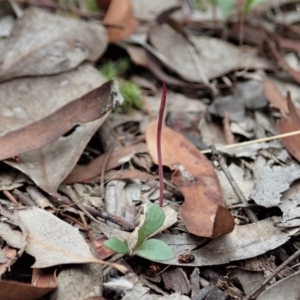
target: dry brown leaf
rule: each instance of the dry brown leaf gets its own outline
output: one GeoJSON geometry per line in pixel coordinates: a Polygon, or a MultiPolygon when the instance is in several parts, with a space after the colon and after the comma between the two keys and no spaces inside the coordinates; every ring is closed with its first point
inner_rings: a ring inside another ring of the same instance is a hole
{"type": "MultiPolygon", "coordinates": [[[[180,212],[183,220],[189,232],[199,236],[214,238],[232,231],[234,227],[234,222],[232,217],[228,210],[224,207],[224,203],[220,186],[217,176],[211,163],[199,151],[195,146],[188,141],[180,134],[167,127],[163,127],[161,136],[162,142],[162,158],[163,164],[174,170],[172,177],[172,181],[177,185],[185,197],[185,202],[180,208],[180,212]]],[[[148,148],[154,162],[157,163],[157,151],[156,147],[157,123],[153,122],[148,127],[146,133],[146,139],[148,148]]]]}
{"type": "Polygon", "coordinates": [[[105,29],[102,25],[91,23],[76,19],[63,17],[56,14],[48,13],[40,9],[34,8],[30,8],[25,11],[22,17],[17,20],[10,36],[6,40],[0,55],[1,66],[0,67],[0,81],[16,77],[28,75],[39,75],[56,74],[76,67],[83,62],[87,60],[93,62],[98,59],[105,50],[107,45],[107,37],[105,29]]]}
{"type": "Polygon", "coordinates": [[[41,147],[51,143],[70,130],[77,124],[85,123],[96,120],[105,114],[111,109],[121,104],[123,100],[118,91],[118,84],[114,81],[110,81],[93,90],[79,98],[74,100],[50,115],[38,121],[32,123],[26,126],[10,132],[0,137],[0,141],[2,145],[0,153],[0,160],[6,159],[41,147]]]}
{"type": "MultiPolygon", "coordinates": [[[[297,108],[296,108],[291,99],[289,95],[287,100],[289,113],[287,117],[282,116],[280,120],[277,125],[277,129],[280,134],[282,134],[298,130],[300,130],[300,120],[297,108]]],[[[281,140],[283,144],[291,155],[294,156],[300,163],[300,147],[299,149],[300,141],[300,135],[295,135],[288,137],[284,138],[281,140]]]]}
{"type": "Polygon", "coordinates": [[[24,283],[11,281],[0,281],[0,299],[15,300],[21,300],[19,299],[30,300],[39,299],[49,292],[53,290],[57,287],[57,283],[56,272],[51,269],[33,269],[32,280],[31,284],[24,283]]]}
{"type": "MultiPolygon", "coordinates": [[[[65,183],[69,184],[76,182],[82,182],[86,180],[90,179],[96,176],[101,173],[104,162],[107,154],[106,153],[101,155],[86,165],[77,165],[65,180],[65,183]]],[[[106,166],[106,170],[110,170],[114,168],[118,167],[131,160],[131,159],[136,153],[140,153],[147,152],[147,146],[143,143],[131,145],[120,148],[113,151],[110,156],[106,166]]]]}
{"type": "Polygon", "coordinates": [[[265,75],[264,78],[264,93],[266,97],[270,103],[271,106],[276,108],[280,110],[285,113],[289,113],[288,112],[287,100],[286,99],[277,88],[275,84],[265,75]]]}
{"type": "MultiPolygon", "coordinates": [[[[81,96],[105,82],[100,72],[87,62],[75,70],[54,76],[44,76],[36,78],[24,78],[6,82],[0,85],[0,105],[1,121],[0,136],[6,134],[11,131],[19,129],[28,125],[33,122],[38,121],[57,111],[77,97],[81,96]],[[41,105],[41,98],[45,99],[41,105]],[[7,103],[6,99],[10,99],[9,104],[7,103]]],[[[106,117],[104,115],[102,118],[80,125],[72,133],[67,136],[59,138],[52,143],[41,148],[19,155],[19,159],[17,162],[10,160],[6,162],[26,174],[40,187],[49,193],[55,194],[58,186],[74,167],[83,150],[93,134],[97,130],[106,117]]]]}
{"type": "Polygon", "coordinates": [[[121,0],[123,1],[115,0],[111,0],[107,11],[103,20],[103,22],[109,25],[115,25],[120,26],[120,28],[112,27],[107,28],[108,37],[110,42],[114,42],[119,41],[124,39],[128,36],[135,31],[137,24],[133,12],[132,6],[130,0],[121,0]]]}

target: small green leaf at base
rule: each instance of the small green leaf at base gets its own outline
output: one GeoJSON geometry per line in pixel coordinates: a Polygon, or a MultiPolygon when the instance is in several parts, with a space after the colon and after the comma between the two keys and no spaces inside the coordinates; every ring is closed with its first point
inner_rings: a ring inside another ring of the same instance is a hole
{"type": "Polygon", "coordinates": [[[105,241],[104,240],[104,245],[108,248],[112,250],[117,253],[122,254],[127,254],[129,251],[127,244],[119,239],[115,237],[111,237],[111,238],[105,241]]]}
{"type": "Polygon", "coordinates": [[[139,230],[138,231],[138,239],[136,244],[133,250],[137,250],[141,245],[146,238],[153,233],[162,226],[163,222],[164,224],[165,216],[164,211],[162,210],[158,204],[151,204],[148,209],[146,213],[146,218],[143,224],[139,230]]]}
{"type": "Polygon", "coordinates": [[[165,243],[159,240],[155,239],[150,239],[148,240],[147,240],[143,243],[142,244],[136,253],[138,255],[142,257],[146,258],[150,260],[160,261],[173,259],[175,256],[175,254],[171,247],[165,243]]]}

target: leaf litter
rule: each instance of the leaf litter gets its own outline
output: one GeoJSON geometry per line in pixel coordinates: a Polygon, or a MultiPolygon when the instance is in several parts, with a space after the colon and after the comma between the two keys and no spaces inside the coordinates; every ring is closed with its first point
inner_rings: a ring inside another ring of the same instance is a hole
{"type": "Polygon", "coordinates": [[[58,3],[39,2],[40,8],[32,7],[31,1],[23,0],[16,4],[1,2],[0,24],[4,24],[0,44],[1,159],[0,262],[1,282],[0,299],[38,299],[50,292],[45,299],[90,299],[103,296],[109,299],[194,299],[198,297],[225,299],[248,299],[264,289],[261,277],[255,277],[256,284],[249,284],[250,271],[259,271],[258,267],[246,268],[257,259],[264,267],[266,276],[275,273],[278,266],[283,268],[270,282],[271,286],[256,299],[297,294],[297,256],[289,270],[283,263],[297,254],[297,236],[299,229],[299,166],[298,135],[278,138],[271,136],[299,130],[299,87],[291,81],[299,82],[299,73],[295,61],[299,48],[297,24],[289,17],[298,10],[295,5],[282,2],[257,4],[239,1],[227,7],[221,5],[221,1],[185,1],[180,8],[178,1],[124,1],[120,7],[115,0],[65,4],[63,10],[58,3]],[[156,125],[161,95],[160,79],[168,83],[168,98],[161,136],[164,185],[158,180],[156,142],[159,131],[156,125]],[[118,92],[117,81],[108,81],[100,74],[99,66],[107,63],[108,68],[115,64],[124,65],[123,80],[131,84],[129,90],[118,92]],[[138,243],[136,255],[117,256],[105,246],[108,237],[126,241],[130,250],[138,243]],[[147,218],[147,211],[162,194],[164,219],[147,218]],[[123,275],[109,269],[98,259],[115,262],[114,267],[129,270],[129,274],[123,275]],[[139,101],[144,104],[138,111],[134,111],[135,92],[138,84],[143,92],[139,101]],[[130,112],[123,116],[112,110],[124,101],[130,112]],[[32,279],[25,281],[13,275],[25,261],[24,275],[32,279]],[[175,258],[164,260],[167,243],[175,253],[175,258]],[[226,168],[220,169],[216,155],[223,157],[226,168]],[[128,283],[122,290],[114,288],[117,281],[128,283]],[[213,144],[220,150],[211,155],[208,147],[213,144]],[[150,223],[155,222],[155,232],[145,230],[150,223]],[[255,23],[252,12],[264,23],[255,23]],[[279,22],[284,14],[288,16],[284,25],[279,22]],[[248,215],[249,209],[255,216],[255,221],[248,215]],[[242,281],[237,285],[234,276],[242,281]]]}

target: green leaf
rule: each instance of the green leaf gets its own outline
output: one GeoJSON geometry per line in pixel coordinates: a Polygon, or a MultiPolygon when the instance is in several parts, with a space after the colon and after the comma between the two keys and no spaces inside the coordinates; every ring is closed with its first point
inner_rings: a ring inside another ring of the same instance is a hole
{"type": "Polygon", "coordinates": [[[233,7],[235,0],[217,0],[218,5],[220,8],[222,12],[223,16],[223,17],[226,21],[228,17],[230,13],[230,12],[233,7]]]}
{"type": "Polygon", "coordinates": [[[150,260],[154,260],[158,261],[167,260],[173,259],[175,256],[175,254],[171,247],[165,243],[159,240],[155,239],[151,239],[147,240],[143,243],[142,244],[136,253],[140,256],[146,258],[150,260]]]}
{"type": "Polygon", "coordinates": [[[111,238],[105,241],[104,240],[104,245],[108,248],[112,250],[117,253],[121,254],[125,254],[129,252],[128,246],[127,246],[126,242],[124,242],[119,239],[115,237],[111,237],[111,238]]]}
{"type": "Polygon", "coordinates": [[[134,248],[134,251],[138,249],[147,237],[148,236],[155,232],[155,231],[161,227],[165,219],[165,215],[163,210],[162,210],[158,204],[151,204],[148,209],[146,213],[146,218],[144,223],[138,231],[138,239],[136,244],[134,248]]]}

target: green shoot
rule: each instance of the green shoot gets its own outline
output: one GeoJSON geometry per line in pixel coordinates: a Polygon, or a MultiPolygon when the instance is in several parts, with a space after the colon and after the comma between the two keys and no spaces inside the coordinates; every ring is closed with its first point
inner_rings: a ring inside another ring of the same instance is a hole
{"type": "Polygon", "coordinates": [[[136,244],[130,252],[127,241],[122,241],[116,237],[112,237],[108,240],[104,242],[105,246],[110,249],[117,253],[124,254],[136,254],[147,259],[160,261],[161,260],[168,260],[173,259],[175,255],[171,247],[165,243],[159,240],[155,239],[147,239],[148,237],[161,227],[165,219],[165,215],[163,211],[158,204],[151,204],[148,209],[146,215],[145,221],[141,227],[138,231],[138,238],[136,244]]]}

